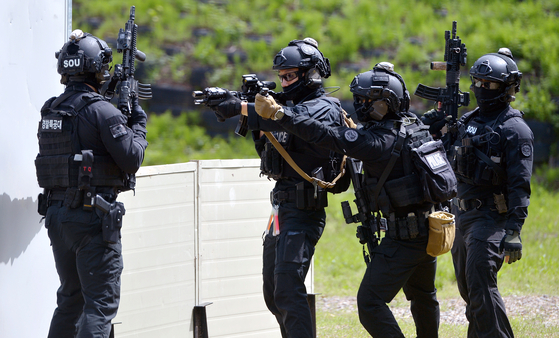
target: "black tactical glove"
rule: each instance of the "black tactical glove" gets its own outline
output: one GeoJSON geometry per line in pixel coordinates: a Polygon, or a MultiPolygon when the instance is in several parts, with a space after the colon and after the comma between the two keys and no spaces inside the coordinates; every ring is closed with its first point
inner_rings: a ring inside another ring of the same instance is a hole
{"type": "Polygon", "coordinates": [[[241,100],[233,95],[227,89],[226,93],[226,97],[224,101],[215,106],[210,106],[214,110],[218,121],[221,122],[226,121],[224,120],[241,114],[241,100]]]}
{"type": "Polygon", "coordinates": [[[146,127],[147,115],[139,104],[139,101],[137,96],[133,96],[131,99],[131,115],[128,122],[129,127],[131,127],[135,125],[139,125],[143,127],[144,128],[146,127]]]}
{"type": "Polygon", "coordinates": [[[516,261],[521,259],[522,255],[522,245],[519,231],[510,230],[506,230],[506,234],[501,241],[499,249],[499,253],[502,253],[504,249],[505,257],[505,261],[509,264],[513,263],[516,261]]]}
{"type": "Polygon", "coordinates": [[[423,114],[421,118],[424,125],[429,125],[429,131],[431,135],[435,135],[436,138],[440,138],[442,135],[441,130],[445,125],[450,117],[447,117],[444,112],[445,111],[433,109],[423,114]]]}

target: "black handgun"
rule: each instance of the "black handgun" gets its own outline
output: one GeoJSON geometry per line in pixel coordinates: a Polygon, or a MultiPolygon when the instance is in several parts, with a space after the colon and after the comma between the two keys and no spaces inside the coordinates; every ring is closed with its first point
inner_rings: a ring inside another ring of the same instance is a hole
{"type": "Polygon", "coordinates": [[[92,205],[100,210],[104,213],[109,213],[111,205],[111,203],[107,202],[104,198],[97,194],[92,200],[92,205]]]}

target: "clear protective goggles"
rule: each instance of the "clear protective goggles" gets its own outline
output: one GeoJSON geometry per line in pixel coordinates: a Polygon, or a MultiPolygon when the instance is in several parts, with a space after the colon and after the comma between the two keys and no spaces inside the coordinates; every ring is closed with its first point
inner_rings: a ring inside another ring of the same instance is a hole
{"type": "Polygon", "coordinates": [[[497,82],[487,81],[482,80],[472,77],[471,80],[472,80],[472,84],[474,87],[487,89],[490,90],[495,90],[500,88],[501,84],[497,82]]]}
{"type": "Polygon", "coordinates": [[[298,71],[293,71],[282,75],[278,74],[278,76],[280,80],[280,82],[287,81],[285,82],[289,82],[297,78],[298,76],[298,71]]]}

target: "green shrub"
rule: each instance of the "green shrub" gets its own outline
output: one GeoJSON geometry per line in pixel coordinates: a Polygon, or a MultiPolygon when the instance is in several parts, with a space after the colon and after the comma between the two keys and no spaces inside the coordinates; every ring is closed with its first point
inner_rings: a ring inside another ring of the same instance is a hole
{"type": "Polygon", "coordinates": [[[535,168],[533,176],[533,181],[545,188],[551,190],[559,191],[559,167],[550,167],[547,165],[542,165],[535,168]]]}
{"type": "MultiPolygon", "coordinates": [[[[559,132],[559,120],[556,101],[559,96],[559,35],[554,33],[559,31],[559,2],[550,0],[516,1],[512,0],[472,1],[429,0],[425,1],[403,0],[355,1],[349,0],[299,1],[263,0],[234,1],[230,0],[208,1],[186,0],[136,0],[136,21],[140,27],[140,38],[138,45],[148,56],[146,78],[143,82],[154,83],[165,81],[188,87],[188,75],[193,67],[204,65],[215,67],[209,74],[214,85],[235,84],[240,74],[269,72],[274,54],[291,40],[311,36],[319,42],[319,47],[331,62],[333,75],[328,84],[343,88],[333,95],[345,99],[352,98],[347,86],[356,73],[366,71],[379,61],[389,61],[395,64],[395,70],[402,72],[412,94],[419,82],[431,86],[444,86],[444,73],[429,71],[429,61],[443,61],[444,31],[450,29],[453,20],[458,21],[458,34],[468,49],[468,60],[463,69],[461,87],[463,91],[469,91],[468,71],[475,60],[485,53],[495,52],[501,47],[510,47],[524,76],[515,106],[525,111],[528,117],[553,123],[559,132]],[[235,50],[246,55],[246,59],[229,62],[224,52],[229,50],[235,50]],[[166,55],[165,51],[170,45],[180,49],[180,55],[166,55]],[[207,29],[207,35],[201,36],[193,33],[200,29],[207,29]]],[[[73,0],[73,25],[104,38],[114,38],[128,18],[130,4],[123,0],[111,0],[100,2],[73,0]]],[[[430,105],[430,103],[413,96],[411,104],[430,105]]],[[[474,99],[469,109],[476,107],[474,99]]]]}
{"type": "Polygon", "coordinates": [[[179,117],[175,117],[169,112],[159,115],[151,115],[148,120],[148,130],[147,139],[149,143],[143,165],[155,165],[187,162],[191,160],[216,159],[258,158],[250,135],[244,138],[231,134],[226,138],[220,136],[212,137],[208,135],[205,129],[199,125],[200,121],[197,113],[182,113],[179,117]]]}

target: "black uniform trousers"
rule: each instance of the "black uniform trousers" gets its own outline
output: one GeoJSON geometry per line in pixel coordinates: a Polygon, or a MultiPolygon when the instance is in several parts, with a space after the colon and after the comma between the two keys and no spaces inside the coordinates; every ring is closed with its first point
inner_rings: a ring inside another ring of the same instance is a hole
{"type": "Polygon", "coordinates": [[[453,211],[456,215],[457,225],[455,240],[452,250],[453,262],[459,291],[466,304],[466,316],[469,322],[467,338],[499,338],[503,337],[510,338],[514,337],[513,332],[506,314],[505,306],[497,285],[497,275],[502,266],[504,259],[504,253],[499,254],[499,244],[505,233],[504,227],[506,220],[505,216],[501,215],[487,207],[465,211],[458,211],[455,205],[453,211]]]}
{"type": "Polygon", "coordinates": [[[326,215],[324,209],[314,210],[305,210],[297,209],[294,203],[282,203],[279,208],[278,214],[280,233],[276,236],[268,232],[264,235],[263,254],[263,292],[265,301],[268,308],[275,316],[279,324],[283,338],[313,338],[313,326],[311,314],[307,299],[307,291],[304,283],[316,245],[322,234],[324,228],[326,215]]]}
{"type": "Polygon", "coordinates": [[[359,317],[361,323],[373,338],[381,338],[404,337],[393,314],[387,304],[391,302],[402,287],[407,299],[411,302],[410,307],[416,327],[417,338],[438,337],[438,331],[440,316],[439,304],[436,298],[435,278],[436,268],[436,258],[428,255],[426,251],[428,236],[423,236],[410,240],[397,240],[386,236],[374,250],[359,289],[357,298],[359,317]]]}
{"type": "Polygon", "coordinates": [[[95,211],[84,211],[81,207],[73,209],[63,206],[61,201],[56,201],[47,209],[46,225],[51,243],[55,262],[61,285],[57,292],[57,305],[51,323],[48,338],[108,338],[111,330],[111,321],[116,315],[120,298],[120,278],[123,268],[120,242],[115,244],[109,244],[103,241],[101,230],[100,219],[95,211]]]}

